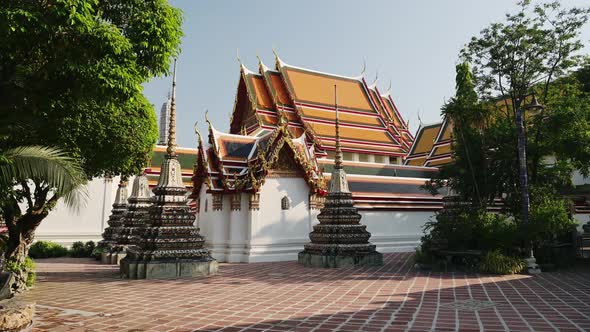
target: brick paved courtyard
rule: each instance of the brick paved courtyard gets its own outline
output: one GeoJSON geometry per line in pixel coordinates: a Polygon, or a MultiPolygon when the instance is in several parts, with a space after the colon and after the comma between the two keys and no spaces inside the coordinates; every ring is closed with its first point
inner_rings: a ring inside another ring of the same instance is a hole
{"type": "Polygon", "coordinates": [[[88,259],[58,259],[38,261],[39,279],[37,287],[25,296],[37,301],[37,314],[33,331],[361,331],[577,331],[590,330],[590,272],[545,273],[534,277],[524,275],[498,276],[421,272],[413,269],[411,254],[386,254],[386,265],[380,268],[323,270],[302,267],[293,262],[242,264],[221,264],[219,275],[203,279],[162,281],[131,281],[119,279],[117,267],[99,265],[88,259]]]}

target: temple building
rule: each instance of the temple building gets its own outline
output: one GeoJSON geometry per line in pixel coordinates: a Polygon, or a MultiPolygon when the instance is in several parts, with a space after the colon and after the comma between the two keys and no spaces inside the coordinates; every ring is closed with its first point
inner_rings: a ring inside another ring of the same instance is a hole
{"type": "Polygon", "coordinates": [[[333,93],[336,85],[340,96],[338,102],[342,159],[353,201],[370,233],[372,241],[380,252],[413,250],[422,235],[422,226],[442,204],[441,197],[431,195],[420,187],[437,172],[437,168],[403,165],[405,158],[412,148],[414,140],[390,93],[381,93],[375,83],[368,85],[363,76],[351,77],[320,72],[290,65],[276,56],[275,66],[272,70],[260,61],[257,73],[241,64],[235,102],[228,133],[220,132],[208,119],[209,129],[205,140],[199,135],[197,159],[194,171],[192,196],[198,212],[197,220],[214,258],[220,261],[249,262],[296,259],[318,221],[317,217],[323,205],[334,164],[336,146],[335,129],[336,112],[333,93]]]}
{"type": "MultiPolygon", "coordinates": [[[[353,202],[378,252],[413,251],[423,234],[422,228],[443,205],[442,196],[433,196],[421,187],[438,172],[438,167],[452,162],[452,123],[445,121],[432,125],[421,125],[414,137],[389,91],[381,92],[375,83],[367,83],[363,76],[351,77],[321,72],[290,65],[275,55],[275,63],[272,69],[260,61],[257,70],[250,70],[241,64],[236,68],[237,86],[233,110],[228,131],[224,133],[208,120],[208,132],[198,135],[193,146],[175,149],[182,181],[186,188],[189,205],[196,216],[195,222],[213,258],[220,262],[248,262],[294,260],[309,240],[324,202],[334,165],[336,146],[335,125],[334,84],[338,90],[342,163],[353,202]]],[[[94,179],[88,185],[89,198],[87,207],[77,215],[60,204],[38,228],[37,239],[70,244],[74,241],[99,240],[107,225],[120,177],[94,179]]],[[[590,208],[590,186],[587,179],[575,174],[572,179],[577,186],[570,196],[576,203],[576,218],[582,222],[587,221],[590,208]]],[[[150,166],[144,171],[152,189],[157,185],[162,165],[166,157],[166,146],[157,145],[152,154],[150,166]]]]}

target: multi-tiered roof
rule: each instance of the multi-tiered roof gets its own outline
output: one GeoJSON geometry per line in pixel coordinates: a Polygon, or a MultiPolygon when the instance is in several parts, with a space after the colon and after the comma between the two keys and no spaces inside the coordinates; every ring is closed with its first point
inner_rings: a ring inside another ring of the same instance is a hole
{"type": "Polygon", "coordinates": [[[316,156],[326,156],[327,152],[335,150],[334,124],[335,118],[335,111],[330,91],[335,84],[339,87],[342,96],[340,113],[342,152],[404,157],[410,149],[413,139],[389,92],[382,94],[375,84],[369,86],[363,77],[349,77],[325,73],[288,65],[276,55],[275,69],[270,69],[260,61],[258,72],[254,72],[241,65],[240,78],[230,128],[230,134],[245,134],[253,136],[260,136],[277,128],[282,112],[288,120],[288,128],[293,137],[299,137],[305,134],[308,142],[315,145],[316,156]]]}
{"type": "Polygon", "coordinates": [[[214,128],[210,121],[208,139],[199,138],[193,181],[193,198],[197,198],[204,183],[207,193],[216,194],[243,192],[256,193],[269,175],[283,173],[288,176],[299,175],[307,181],[311,194],[323,194],[334,167],[333,155],[327,154],[335,152],[335,107],[333,103],[333,86],[337,85],[340,92],[339,112],[341,151],[358,154],[358,161],[348,159],[342,161],[355,204],[360,209],[403,209],[426,210],[440,206],[439,199],[421,188],[425,181],[433,176],[437,168],[411,167],[393,164],[369,162],[362,158],[363,154],[400,157],[406,157],[414,141],[389,94],[381,94],[375,85],[368,86],[362,77],[356,78],[318,72],[287,65],[277,57],[276,67],[273,71],[260,62],[258,72],[252,72],[240,63],[240,75],[233,114],[230,124],[230,133],[223,133],[214,128]]]}

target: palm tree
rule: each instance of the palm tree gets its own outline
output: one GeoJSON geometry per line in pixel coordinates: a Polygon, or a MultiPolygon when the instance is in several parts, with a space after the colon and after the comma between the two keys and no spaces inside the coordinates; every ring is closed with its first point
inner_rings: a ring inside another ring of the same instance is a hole
{"type": "MultiPolygon", "coordinates": [[[[55,148],[39,146],[26,146],[0,151],[0,211],[8,229],[8,239],[4,256],[7,262],[22,266],[27,255],[34,238],[34,233],[40,222],[44,219],[60,198],[64,198],[65,205],[78,209],[87,196],[84,184],[88,181],[79,162],[68,156],[62,151],[55,148]]],[[[21,273],[16,273],[12,287],[13,291],[20,292],[26,288],[25,283],[27,274],[26,270],[21,273]]]]}

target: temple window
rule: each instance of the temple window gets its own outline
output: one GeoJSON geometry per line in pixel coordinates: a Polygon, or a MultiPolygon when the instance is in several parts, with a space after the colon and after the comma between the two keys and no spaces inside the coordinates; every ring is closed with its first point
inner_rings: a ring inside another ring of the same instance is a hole
{"type": "Polygon", "coordinates": [[[352,154],[348,152],[343,152],[343,160],[351,161],[352,159],[352,154]]]}
{"type": "Polygon", "coordinates": [[[359,161],[363,162],[367,162],[369,161],[368,159],[368,155],[366,154],[359,154],[359,161]]]}
{"type": "Polygon", "coordinates": [[[327,157],[325,158],[330,159],[335,159],[335,151],[327,151],[327,157]]]}
{"type": "Polygon", "coordinates": [[[281,200],[281,209],[284,210],[289,210],[290,208],[290,202],[288,197],[286,196],[284,196],[281,200]]]}

